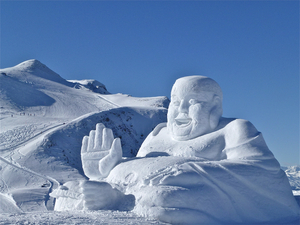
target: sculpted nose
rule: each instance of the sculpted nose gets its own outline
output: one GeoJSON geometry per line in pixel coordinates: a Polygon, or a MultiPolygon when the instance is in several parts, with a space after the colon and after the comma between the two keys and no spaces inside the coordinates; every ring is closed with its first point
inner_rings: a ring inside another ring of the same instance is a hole
{"type": "Polygon", "coordinates": [[[186,101],[182,100],[181,100],[178,110],[180,113],[188,113],[188,105],[186,101]]]}

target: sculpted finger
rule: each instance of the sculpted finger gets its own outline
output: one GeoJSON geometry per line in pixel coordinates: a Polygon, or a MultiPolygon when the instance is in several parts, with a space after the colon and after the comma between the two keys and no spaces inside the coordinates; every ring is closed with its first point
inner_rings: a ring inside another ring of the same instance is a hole
{"type": "Polygon", "coordinates": [[[99,170],[100,174],[104,177],[107,177],[112,169],[121,161],[122,157],[122,151],[121,142],[119,138],[115,138],[117,139],[114,139],[110,150],[108,155],[100,160],[99,163],[99,170]]]}
{"type": "Polygon", "coordinates": [[[82,153],[83,153],[87,152],[88,144],[89,137],[88,136],[84,136],[82,141],[81,152],[82,153]]]}
{"type": "Polygon", "coordinates": [[[94,150],[101,150],[102,144],[103,133],[103,129],[105,129],[105,127],[102,123],[98,123],[96,126],[95,141],[94,146],[94,150]]]}
{"type": "Polygon", "coordinates": [[[113,133],[111,129],[107,128],[104,128],[103,131],[102,147],[103,150],[107,150],[111,148],[112,143],[114,139],[113,133]]]}
{"type": "Polygon", "coordinates": [[[115,138],[112,144],[112,146],[110,152],[111,157],[114,158],[115,164],[119,162],[122,158],[122,149],[121,142],[120,138],[115,138]]]}
{"type": "Polygon", "coordinates": [[[89,134],[89,138],[87,151],[93,151],[94,147],[95,134],[95,130],[91,130],[89,134]]]}

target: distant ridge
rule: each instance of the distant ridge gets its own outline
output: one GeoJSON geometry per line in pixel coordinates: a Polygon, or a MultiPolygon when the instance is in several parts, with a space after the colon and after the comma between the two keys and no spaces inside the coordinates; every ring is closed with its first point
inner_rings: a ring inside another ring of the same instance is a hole
{"type": "Polygon", "coordinates": [[[36,59],[31,59],[9,68],[0,69],[0,96],[1,114],[12,115],[19,112],[54,118],[65,118],[74,119],[87,113],[103,111],[118,107],[167,107],[169,100],[165,97],[135,98],[128,95],[118,94],[110,94],[105,85],[98,81],[93,79],[77,80],[71,80],[67,81],[58,74],[36,59]]]}

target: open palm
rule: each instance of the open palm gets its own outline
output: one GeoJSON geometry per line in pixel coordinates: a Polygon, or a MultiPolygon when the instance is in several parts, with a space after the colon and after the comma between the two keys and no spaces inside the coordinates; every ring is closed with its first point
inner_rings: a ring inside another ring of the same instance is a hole
{"type": "Polygon", "coordinates": [[[85,175],[91,180],[100,180],[108,176],[111,170],[119,163],[122,158],[122,151],[121,142],[119,138],[114,138],[113,133],[111,129],[105,127],[103,124],[100,123],[96,125],[96,130],[90,131],[89,136],[85,136],[82,141],[81,154],[82,164],[85,175]]]}

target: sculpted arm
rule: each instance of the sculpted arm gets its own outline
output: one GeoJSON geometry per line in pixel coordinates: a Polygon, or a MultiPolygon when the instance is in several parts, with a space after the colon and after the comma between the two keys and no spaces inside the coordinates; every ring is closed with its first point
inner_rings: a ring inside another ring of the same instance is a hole
{"type": "Polygon", "coordinates": [[[57,198],[55,206],[55,210],[61,211],[66,210],[72,210],[76,209],[81,210],[114,209],[122,210],[127,207],[122,205],[123,200],[127,202],[134,202],[133,196],[127,196],[111,186],[110,184],[100,181],[109,175],[110,171],[122,160],[122,152],[121,143],[119,138],[114,139],[112,130],[107,128],[102,124],[96,124],[96,130],[92,130],[89,134],[90,135],[83,138],[81,152],[82,165],[84,173],[91,180],[87,181],[71,181],[66,183],[51,193],[51,196],[57,198]]]}

